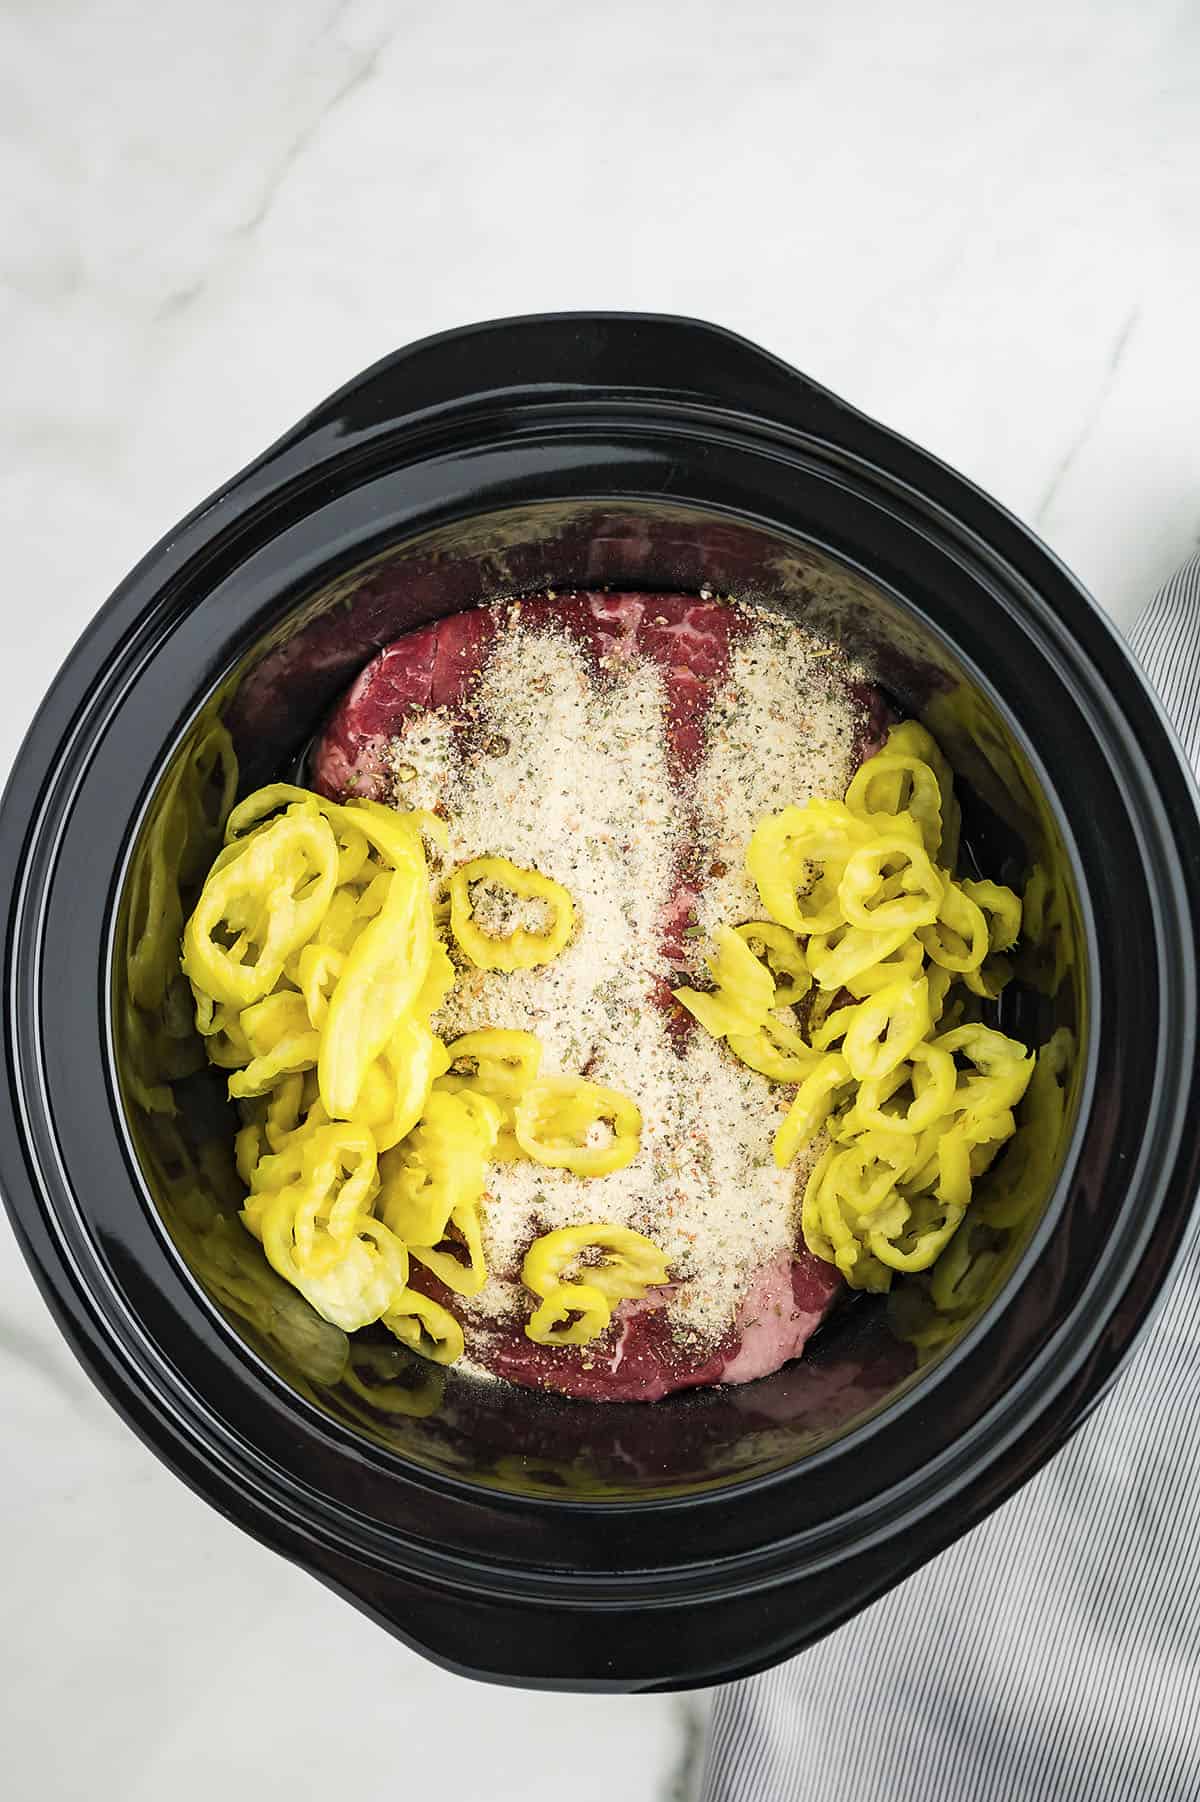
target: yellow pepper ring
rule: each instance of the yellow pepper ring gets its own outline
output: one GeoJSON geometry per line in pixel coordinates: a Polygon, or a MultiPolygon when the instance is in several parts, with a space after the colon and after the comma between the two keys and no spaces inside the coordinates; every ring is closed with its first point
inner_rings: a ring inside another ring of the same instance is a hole
{"type": "Polygon", "coordinates": [[[254,1056],[243,1068],[238,1069],[229,1077],[228,1092],[232,1099],[252,1098],[269,1092],[281,1077],[314,1068],[318,1057],[319,1035],[312,1029],[303,997],[293,990],[271,995],[243,1010],[240,1025],[254,1056]]]}
{"type": "Polygon", "coordinates": [[[885,1076],[908,1058],[914,1048],[928,1033],[932,1024],[927,980],[922,978],[914,982],[898,982],[870,997],[855,1008],[855,1016],[844,1034],[843,1053],[851,1074],[859,1083],[870,1077],[885,1076]]]}
{"type": "Polygon", "coordinates": [[[234,855],[206,882],[183,936],[183,969],[195,988],[215,1000],[242,1009],[265,997],[274,989],[288,957],[315,934],[332,899],[337,879],[337,844],[330,826],[317,812],[294,809],[234,850],[234,855]],[[223,944],[218,934],[230,937],[233,944],[223,944]]]}
{"type": "Polygon", "coordinates": [[[507,1029],[485,1028],[462,1035],[445,1048],[450,1065],[440,1081],[444,1089],[455,1090],[473,1087],[501,1102],[515,1102],[539,1073],[543,1050],[541,1043],[533,1033],[507,1029]]]}
{"type": "Polygon", "coordinates": [[[456,1362],[462,1355],[465,1348],[461,1325],[450,1312],[434,1300],[409,1287],[403,1287],[393,1297],[389,1307],[382,1317],[383,1325],[397,1338],[435,1363],[446,1365],[456,1362]]]}
{"type": "Polygon", "coordinates": [[[382,908],[355,942],[331,996],[322,1032],[318,1068],[322,1102],[331,1117],[352,1117],[368,1066],[383,1050],[416,1001],[427,978],[433,954],[434,936],[432,914],[423,862],[394,869],[382,908]]]}
{"type": "Polygon", "coordinates": [[[522,1281],[542,1301],[525,1328],[528,1337],[538,1344],[584,1344],[608,1328],[612,1308],[622,1300],[641,1300],[647,1288],[668,1281],[667,1256],[649,1239],[629,1228],[598,1223],[557,1229],[538,1238],[530,1247],[523,1262],[522,1281]],[[604,1261],[584,1264],[581,1276],[564,1282],[564,1273],[586,1255],[599,1252],[604,1261]]]}
{"type": "Polygon", "coordinates": [[[884,1078],[869,1078],[861,1084],[855,1107],[857,1117],[863,1126],[917,1135],[952,1110],[956,1084],[956,1072],[952,1054],[933,1043],[922,1041],[912,1047],[907,1060],[884,1078]],[[914,1100],[903,1114],[886,1115],[881,1111],[885,1093],[893,1094],[907,1081],[911,1082],[914,1100]]]}
{"type": "MultiPolygon", "coordinates": [[[[339,1259],[329,1269],[309,1274],[295,1257],[294,1227],[294,1195],[286,1188],[268,1196],[261,1211],[258,1233],[271,1266],[306,1297],[321,1316],[350,1333],[382,1317],[407,1281],[407,1255],[404,1248],[381,1222],[368,1215],[359,1219],[356,1231],[346,1244],[339,1259]]],[[[250,1218],[246,1223],[255,1230],[250,1218]]]]}
{"type": "Polygon", "coordinates": [[[964,1217],[966,1207],[946,1205],[942,1226],[914,1232],[912,1249],[907,1251],[886,1235],[873,1231],[867,1235],[867,1243],[873,1256],[891,1269],[906,1274],[926,1270],[933,1265],[955,1234],[964,1217]]]}
{"type": "Polygon", "coordinates": [[[318,1130],[305,1140],[300,1153],[302,1182],[293,1186],[294,1257],[298,1266],[308,1274],[321,1274],[335,1264],[371,1209],[379,1186],[374,1138],[366,1128],[338,1122],[318,1130]]]}
{"type": "Polygon", "coordinates": [[[977,905],[988,919],[989,935],[989,947],[992,952],[1006,952],[1014,947],[1021,932],[1022,900],[1012,889],[989,880],[964,879],[959,885],[965,895],[977,905]]]}
{"type": "Polygon", "coordinates": [[[837,1148],[831,1141],[825,1147],[809,1175],[803,1196],[801,1212],[801,1230],[805,1244],[814,1255],[830,1263],[835,1263],[835,1247],[824,1229],[820,1208],[820,1198],[825,1178],[837,1148]]]}
{"type": "Polygon", "coordinates": [[[798,1084],[810,1073],[819,1059],[819,1052],[807,1044],[799,1032],[768,1015],[759,1029],[751,1035],[730,1034],[727,1039],[729,1047],[741,1062],[773,1081],[798,1084]]]}
{"type": "Polygon", "coordinates": [[[780,1168],[786,1168],[794,1159],[800,1148],[811,1139],[824,1123],[833,1109],[838,1091],[852,1080],[844,1056],[829,1051],[800,1085],[787,1114],[775,1134],[773,1148],[775,1164],[780,1168]]]}
{"type": "Polygon", "coordinates": [[[478,1294],[486,1282],[487,1272],[477,1205],[464,1203],[454,1209],[451,1215],[451,1224],[456,1228],[467,1251],[468,1261],[464,1264],[452,1251],[425,1246],[410,1246],[410,1255],[431,1270],[453,1292],[468,1297],[478,1294]]]}
{"type": "Polygon", "coordinates": [[[380,1154],[400,1143],[415,1128],[427,1105],[434,1082],[445,1060],[444,1049],[424,1021],[411,1014],[402,1019],[381,1054],[367,1070],[355,1115],[372,1128],[380,1154]]]}
{"type": "Polygon", "coordinates": [[[575,910],[570,894],[560,884],[534,870],[523,869],[503,857],[480,857],[458,867],[449,879],[450,927],[462,952],[477,968],[510,971],[547,964],[566,947],[575,925],[575,910]],[[471,886],[488,882],[522,899],[538,900],[549,906],[550,920],[544,931],[518,926],[506,935],[493,935],[482,930],[474,917],[471,886]]]}
{"type": "Polygon", "coordinates": [[[684,987],[672,992],[673,996],[716,1038],[731,1033],[743,1035],[756,1033],[777,1003],[776,986],[770,971],[761,963],[744,937],[734,929],[721,925],[715,931],[716,956],[705,960],[716,987],[711,993],[684,987]]]}
{"type": "Polygon", "coordinates": [[[420,1120],[402,1142],[381,1160],[381,1211],[388,1226],[409,1245],[438,1246],[456,1208],[477,1205],[484,1189],[486,1160],[496,1137],[500,1119],[499,1111],[483,1097],[449,1093],[433,1088],[420,1120]]]}
{"type": "Polygon", "coordinates": [[[526,1324],[525,1333],[533,1342],[551,1346],[582,1345],[589,1342],[607,1329],[611,1319],[611,1310],[605,1296],[592,1284],[578,1282],[556,1286],[542,1299],[526,1324]]]}
{"type": "Polygon", "coordinates": [[[824,836],[816,830],[808,809],[790,807],[757,822],[746,855],[746,869],[755,882],[764,907],[774,921],[795,932],[810,933],[832,930],[842,919],[834,877],[862,830],[860,821],[838,833],[834,824],[827,821],[824,836]],[[834,870],[826,871],[824,865],[835,859],[834,870]]]}
{"type": "Polygon", "coordinates": [[[438,1080],[438,1087],[452,1093],[472,1092],[488,1098],[500,1108],[501,1122],[493,1154],[498,1161],[511,1161],[523,1155],[513,1130],[513,1116],[517,1102],[539,1073],[543,1047],[535,1035],[523,1031],[488,1028],[463,1035],[446,1048],[447,1070],[438,1080]]]}
{"type": "Polygon", "coordinates": [[[893,951],[877,963],[869,965],[847,980],[845,986],[856,999],[861,1000],[898,980],[914,980],[921,975],[924,965],[924,952],[919,940],[911,934],[893,951]]]}
{"type": "Polygon", "coordinates": [[[775,987],[773,1006],[779,1009],[795,1005],[810,990],[812,979],[802,945],[794,933],[774,921],[755,921],[736,926],[733,930],[749,947],[756,957],[764,956],[774,979],[775,987]]]}
{"type": "Polygon", "coordinates": [[[923,850],[907,841],[903,835],[881,834],[854,852],[846,863],[837,893],[846,919],[861,928],[877,932],[896,930],[912,931],[936,920],[943,893],[943,880],[923,850]],[[899,891],[894,898],[873,900],[885,885],[884,866],[899,862],[902,867],[897,873],[899,891]]]}
{"type": "Polygon", "coordinates": [[[982,910],[956,882],[947,880],[934,920],[919,927],[917,935],[933,962],[952,972],[961,973],[978,969],[989,949],[990,937],[987,921],[982,910]]]}
{"type": "Polygon", "coordinates": [[[942,867],[952,871],[957,863],[961,825],[961,811],[954,793],[953,774],[949,764],[931,733],[916,720],[908,719],[891,729],[884,746],[884,754],[896,754],[918,758],[932,769],[940,789],[942,830],[940,848],[937,854],[942,867]]]}
{"type": "Polygon", "coordinates": [[[937,776],[928,763],[913,754],[894,750],[891,739],[882,751],[863,762],[846,792],[846,805],[862,818],[870,819],[875,811],[894,815],[906,810],[918,823],[925,850],[931,859],[938,855],[942,836],[942,798],[937,776]]]}
{"type": "Polygon", "coordinates": [[[580,1078],[552,1076],[540,1078],[525,1091],[515,1109],[514,1126],[517,1142],[530,1158],[546,1167],[567,1169],[581,1176],[601,1176],[626,1167],[639,1152],[642,1121],[640,1110],[630,1098],[580,1078]],[[611,1135],[607,1142],[589,1142],[589,1134],[604,1123],[610,1123],[611,1135]]]}
{"type": "Polygon", "coordinates": [[[602,1223],[593,1223],[557,1229],[543,1235],[532,1243],[523,1262],[522,1280],[535,1294],[546,1295],[562,1281],[565,1270],[591,1251],[604,1254],[604,1262],[587,1264],[585,1278],[611,1300],[640,1299],[646,1288],[667,1282],[668,1264],[665,1254],[648,1238],[630,1228],[602,1223]]]}
{"type": "Polygon", "coordinates": [[[808,968],[821,990],[836,993],[879,969],[903,950],[906,958],[884,980],[897,980],[908,968],[913,975],[919,974],[922,957],[921,949],[908,926],[884,930],[842,923],[831,932],[811,936],[807,948],[808,968]],[[906,948],[911,943],[915,951],[915,958],[906,948]]]}

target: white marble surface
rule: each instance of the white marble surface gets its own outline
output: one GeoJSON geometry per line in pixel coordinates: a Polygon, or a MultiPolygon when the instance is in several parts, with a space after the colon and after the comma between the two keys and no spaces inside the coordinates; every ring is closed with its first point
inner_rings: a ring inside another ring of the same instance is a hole
{"type": "MultiPolygon", "coordinates": [[[[8,0],[0,13],[0,335],[5,583],[0,609],[0,768],[6,764],[56,663],[112,585],[163,529],[327,391],[391,347],[457,322],[541,308],[644,307],[708,316],[744,332],[960,466],[1038,528],[1121,621],[1200,538],[1197,174],[1200,167],[1200,14],[1184,0],[1012,0],[1002,8],[933,0],[693,0],[692,5],[392,0],[205,0],[8,0]]],[[[11,1797],[248,1802],[444,1781],[447,1733],[452,1802],[521,1797],[557,1765],[573,1802],[686,1796],[702,1708],[694,1700],[550,1698],[465,1686],[406,1653],[312,1582],[246,1540],[169,1477],[94,1395],[56,1335],[7,1236],[0,1238],[0,1414],[12,1460],[0,1494],[0,1735],[11,1797]]]]}

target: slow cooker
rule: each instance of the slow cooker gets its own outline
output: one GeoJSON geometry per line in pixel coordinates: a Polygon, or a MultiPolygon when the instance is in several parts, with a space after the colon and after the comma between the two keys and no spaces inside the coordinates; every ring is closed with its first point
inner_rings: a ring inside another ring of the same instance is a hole
{"type": "Polygon", "coordinates": [[[332,397],[162,539],[107,602],[59,675],[17,759],[0,816],[5,915],[0,1180],[22,1248],[63,1331],[91,1376],[155,1452],[213,1505],[427,1655],[469,1676],[542,1687],[637,1691],[713,1683],[768,1667],[827,1632],[971,1528],[1059,1448],[1111,1383],[1169,1275],[1200,1179],[1196,1007],[1200,834],[1189,776],[1159,707],[1121,641],[1076,581],[1028,530],[959,475],[753,345],[707,323],[649,315],[562,313],[451,330],[387,358],[332,397]],[[958,772],[970,855],[1005,881],[1040,884],[1038,957],[1005,1004],[1012,1030],[1062,1047],[1062,1105],[1025,1206],[986,1243],[952,1307],[933,1319],[912,1299],[865,1298],[830,1320],[804,1359],[757,1383],[620,1406],[574,1402],[442,1370],[369,1333],[349,1341],[275,1277],[238,1221],[232,1114],[164,975],[190,895],[232,799],[276,773],[303,773],[307,744],[339,694],[376,649],[407,628],[502,595],[607,586],[755,596],[839,637],[904,709],[930,724],[958,772]]]}

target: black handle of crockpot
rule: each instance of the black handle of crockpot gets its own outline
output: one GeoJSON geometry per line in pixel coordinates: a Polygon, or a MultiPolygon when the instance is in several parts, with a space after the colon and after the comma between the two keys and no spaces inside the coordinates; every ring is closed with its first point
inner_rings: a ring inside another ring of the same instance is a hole
{"type": "Polygon", "coordinates": [[[450,1591],[327,1554],[302,1560],[307,1570],[405,1643],[443,1667],[472,1679],[536,1689],[633,1693],[709,1686],[753,1675],[799,1653],[895,1583],[913,1561],[899,1565],[894,1549],[883,1545],[829,1569],[713,1603],[709,1597],[651,1608],[634,1604],[597,1610],[494,1598],[483,1592],[450,1591]],[[666,1646],[689,1648],[672,1673],[666,1646]],[[565,1645],[569,1647],[570,1675],[563,1673],[565,1645]]]}
{"type": "Polygon", "coordinates": [[[736,334],[700,320],[673,315],[599,312],[523,316],[482,323],[435,335],[384,358],[340,389],[282,438],[251,468],[276,480],[296,461],[305,467],[367,449],[378,440],[433,429],[460,417],[566,404],[611,409],[644,401],[727,412],[855,449],[874,428],[867,417],[806,376],[736,334]]]}

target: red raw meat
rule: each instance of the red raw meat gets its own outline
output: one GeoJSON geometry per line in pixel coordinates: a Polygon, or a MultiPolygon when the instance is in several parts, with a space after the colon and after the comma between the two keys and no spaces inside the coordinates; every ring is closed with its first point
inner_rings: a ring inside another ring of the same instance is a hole
{"type": "MultiPolygon", "coordinates": [[[[520,1322],[489,1329],[464,1322],[470,1355],[496,1374],[526,1386],[545,1388],[577,1398],[601,1401],[653,1401],[678,1390],[722,1383],[743,1383],[771,1373],[796,1356],[833,1306],[843,1286],[836,1268],[802,1251],[790,1258],[786,1252],[760,1271],[743,1304],[738,1327],[721,1344],[698,1355],[682,1350],[672,1335],[663,1307],[652,1302],[620,1305],[609,1331],[583,1348],[551,1348],[529,1341],[520,1322]]],[[[448,1306],[454,1298],[438,1284],[436,1297],[448,1306]]],[[[413,1275],[413,1282],[433,1293],[435,1285],[413,1275]]]]}
{"type": "MultiPolygon", "coordinates": [[[[513,1382],[593,1400],[649,1401],[688,1387],[752,1381],[796,1357],[836,1300],[843,1284],[836,1269],[802,1250],[782,1254],[760,1269],[742,1305],[737,1324],[719,1345],[689,1357],[673,1336],[660,1300],[620,1306],[607,1333],[583,1348],[538,1347],[524,1335],[522,1322],[487,1323],[463,1317],[468,1352],[477,1362],[513,1382]]],[[[663,671],[668,711],[668,756],[677,775],[694,767],[701,747],[705,709],[727,665],[731,640],[749,626],[734,608],[691,595],[586,592],[521,601],[520,625],[553,624],[589,648],[599,673],[637,654],[652,659],[663,671]]],[[[454,714],[504,620],[501,610],[477,609],[455,614],[397,639],[367,665],[338,705],[313,753],[311,778],[318,789],[336,799],[353,793],[383,799],[389,794],[389,745],[413,711],[442,707],[454,714]]],[[[676,962],[683,963],[681,932],[696,892],[682,869],[663,925],[664,943],[676,962]]],[[[886,705],[873,689],[862,689],[862,756],[875,748],[887,723],[886,705]]],[[[455,1297],[426,1271],[414,1270],[412,1281],[460,1314],[455,1297]]],[[[664,987],[660,998],[685,1036],[690,1025],[664,987]]]]}
{"type": "MultiPolygon", "coordinates": [[[[333,797],[353,793],[383,800],[388,795],[388,746],[410,712],[431,708],[454,708],[461,700],[502,620],[496,609],[463,611],[404,635],[370,661],[336,707],[312,756],[312,780],[317,788],[333,797]]],[[[677,769],[692,767],[698,751],[705,707],[714,682],[726,666],[730,638],[745,627],[742,618],[732,608],[692,596],[591,593],[539,598],[520,603],[522,625],[554,624],[587,646],[601,669],[610,658],[621,661],[640,653],[663,669],[668,705],[669,747],[677,769]]]]}

